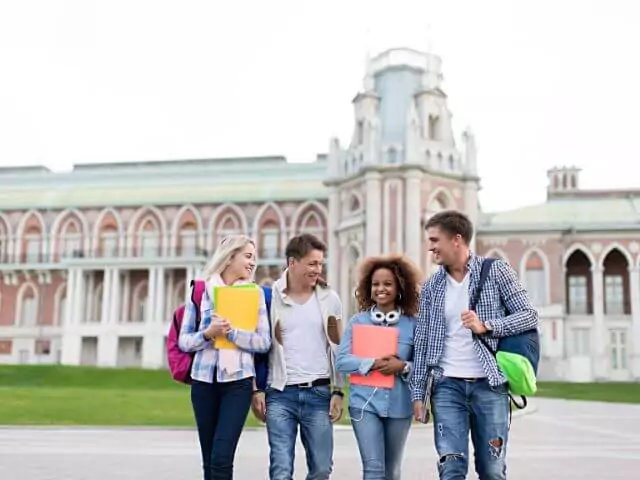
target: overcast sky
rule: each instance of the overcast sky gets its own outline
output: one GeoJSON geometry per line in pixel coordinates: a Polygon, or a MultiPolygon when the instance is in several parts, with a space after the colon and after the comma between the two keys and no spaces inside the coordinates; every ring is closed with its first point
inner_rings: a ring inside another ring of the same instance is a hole
{"type": "Polygon", "coordinates": [[[306,161],[327,150],[330,136],[337,135],[347,144],[353,124],[351,99],[361,87],[366,43],[374,53],[398,45],[426,50],[430,36],[433,50],[443,58],[445,83],[457,137],[468,123],[476,133],[483,188],[481,199],[483,210],[499,210],[544,201],[547,167],[563,164],[583,167],[583,188],[640,187],[640,155],[638,151],[638,113],[640,109],[640,3],[629,0],[415,0],[232,1],[150,0],[61,1],[0,0],[0,161],[3,166],[41,164],[60,171],[76,163],[285,154],[291,161],[306,161]]]}

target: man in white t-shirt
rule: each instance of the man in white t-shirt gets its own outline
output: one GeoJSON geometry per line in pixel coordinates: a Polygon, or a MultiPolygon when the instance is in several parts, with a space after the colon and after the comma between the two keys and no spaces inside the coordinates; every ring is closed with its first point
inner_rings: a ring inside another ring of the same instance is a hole
{"type": "Polygon", "coordinates": [[[310,234],[303,234],[291,239],[286,248],[288,267],[278,281],[274,283],[271,303],[272,345],[269,355],[269,369],[266,392],[254,391],[253,410],[258,417],[266,420],[270,452],[269,480],[293,480],[295,448],[298,428],[306,454],[308,471],[307,480],[324,480],[330,478],[333,465],[333,423],[342,416],[343,378],[335,369],[335,357],[342,334],[342,306],[338,296],[321,278],[326,247],[318,238],[310,234]]]}
{"type": "Polygon", "coordinates": [[[515,272],[505,261],[495,260],[487,277],[476,310],[482,313],[482,321],[470,307],[470,299],[477,291],[483,259],[470,251],[469,245],[473,236],[473,225],[465,215],[456,211],[444,211],[432,216],[426,224],[433,260],[441,267],[429,278],[422,290],[414,344],[414,364],[410,382],[415,418],[422,421],[425,417],[425,393],[432,377],[431,405],[433,412],[435,446],[439,457],[438,468],[440,480],[460,480],[466,478],[469,464],[469,432],[474,446],[475,468],[480,480],[505,480],[510,403],[506,379],[498,367],[494,357],[476,336],[482,335],[492,349],[496,349],[499,338],[514,335],[537,328],[538,316],[515,272]]]}

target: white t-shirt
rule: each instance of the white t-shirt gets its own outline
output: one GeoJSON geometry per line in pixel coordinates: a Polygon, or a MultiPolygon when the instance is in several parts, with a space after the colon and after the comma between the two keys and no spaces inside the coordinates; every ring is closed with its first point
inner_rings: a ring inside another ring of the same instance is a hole
{"type": "Polygon", "coordinates": [[[461,313],[469,308],[469,286],[470,276],[468,272],[462,282],[458,282],[447,273],[444,314],[446,322],[446,333],[444,351],[440,364],[444,371],[443,376],[463,378],[481,378],[486,377],[480,359],[474,349],[471,330],[463,326],[461,320],[461,313]]]}
{"type": "Polygon", "coordinates": [[[304,304],[294,304],[292,311],[287,317],[286,322],[282,322],[282,341],[284,352],[287,376],[287,385],[310,382],[320,378],[329,378],[330,376],[327,340],[320,308],[316,295],[311,295],[310,299],[304,304]]]}

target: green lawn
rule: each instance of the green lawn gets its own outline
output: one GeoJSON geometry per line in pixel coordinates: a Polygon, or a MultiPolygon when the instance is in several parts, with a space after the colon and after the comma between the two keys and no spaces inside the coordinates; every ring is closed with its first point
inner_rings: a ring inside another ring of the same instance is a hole
{"type": "MultiPolygon", "coordinates": [[[[124,369],[102,369],[85,367],[36,366],[0,366],[0,425],[97,425],[108,426],[125,425],[148,426],[193,426],[194,422],[189,395],[189,387],[173,381],[167,371],[159,370],[124,369]]],[[[246,426],[263,425],[250,412],[246,426]]]]}
{"type": "MultiPolygon", "coordinates": [[[[103,369],[84,367],[39,366],[0,366],[0,425],[93,425],[114,426],[118,425],[190,427],[194,425],[189,396],[189,387],[173,381],[167,371],[132,369],[103,369]]],[[[540,382],[537,396],[569,399],[640,403],[640,384],[623,383],[579,384],[540,382]]],[[[262,425],[250,414],[247,422],[248,426],[262,425]]],[[[347,419],[343,417],[342,423],[348,423],[347,419]]]]}
{"type": "Polygon", "coordinates": [[[629,403],[640,403],[640,383],[573,383],[551,382],[538,382],[538,388],[537,397],[560,398],[574,400],[582,400],[608,402],[629,403]]]}

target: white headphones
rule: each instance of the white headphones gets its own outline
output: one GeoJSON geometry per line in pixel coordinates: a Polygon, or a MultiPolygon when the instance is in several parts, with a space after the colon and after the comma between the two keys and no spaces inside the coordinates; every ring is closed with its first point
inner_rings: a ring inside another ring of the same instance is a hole
{"type": "Polygon", "coordinates": [[[386,314],[378,310],[376,306],[373,306],[370,311],[371,317],[372,322],[377,325],[392,325],[397,324],[400,318],[400,310],[394,310],[387,313],[386,314]]]}

